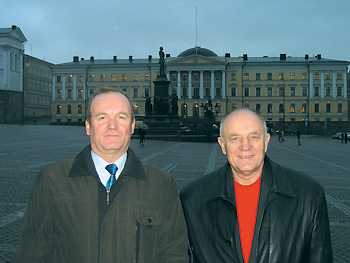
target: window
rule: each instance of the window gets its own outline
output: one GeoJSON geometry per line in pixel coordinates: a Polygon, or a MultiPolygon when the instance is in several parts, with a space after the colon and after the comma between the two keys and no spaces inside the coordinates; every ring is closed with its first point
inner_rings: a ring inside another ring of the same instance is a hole
{"type": "Polygon", "coordinates": [[[144,97],[147,97],[145,98],[150,97],[150,88],[148,87],[144,87],[144,97]]]}
{"type": "MultiPolygon", "coordinates": [[[[145,74],[144,80],[147,81],[151,80],[150,79],[150,75],[149,74],[145,74]]],[[[176,74],[171,74],[174,75],[176,76],[176,74]]],[[[176,79],[175,78],[175,80],[176,80],[176,79]]]]}
{"type": "Polygon", "coordinates": [[[237,107],[235,103],[232,103],[231,108],[232,111],[234,111],[237,107]]]}
{"type": "Polygon", "coordinates": [[[292,80],[295,80],[295,73],[292,72],[290,76],[291,81],[292,80]]]}
{"type": "Polygon", "coordinates": [[[221,80],[221,76],[219,72],[216,72],[215,75],[215,79],[216,81],[220,81],[221,80]]]}
{"type": "Polygon", "coordinates": [[[62,106],[61,105],[57,105],[56,110],[56,114],[61,114],[62,106]]]}
{"type": "Polygon", "coordinates": [[[94,82],[94,75],[92,74],[93,75],[89,75],[89,82],[94,82]]]}
{"type": "Polygon", "coordinates": [[[210,73],[209,72],[205,72],[204,75],[204,80],[206,81],[210,81],[210,73]]]}
{"type": "Polygon", "coordinates": [[[307,72],[302,72],[302,80],[307,80],[307,72]]]}
{"type": "Polygon", "coordinates": [[[244,80],[249,80],[249,73],[244,73],[244,80]]]}
{"type": "Polygon", "coordinates": [[[123,87],[121,88],[123,93],[126,94],[128,94],[128,87],[123,87]]]}
{"type": "Polygon", "coordinates": [[[56,95],[56,99],[61,99],[62,97],[62,90],[61,89],[57,89],[56,95]]]}
{"type": "Polygon", "coordinates": [[[67,89],[67,97],[68,99],[72,99],[72,89],[67,89]]]}
{"type": "Polygon", "coordinates": [[[337,72],[337,80],[342,80],[342,72],[337,72]]]}
{"type": "Polygon", "coordinates": [[[260,104],[256,104],[256,112],[260,113],[261,108],[260,104]]]}
{"type": "Polygon", "coordinates": [[[337,111],[338,113],[342,113],[343,112],[343,108],[341,103],[339,103],[337,107],[337,111]]]}
{"type": "Polygon", "coordinates": [[[193,106],[193,110],[192,108],[193,114],[194,117],[199,117],[199,107],[198,103],[194,103],[193,106]]]}
{"type": "Polygon", "coordinates": [[[319,80],[319,73],[317,72],[315,72],[313,76],[314,81],[315,80],[319,80]]]}
{"type": "Polygon", "coordinates": [[[105,81],[105,74],[101,74],[100,77],[100,81],[103,82],[105,81]]]}
{"type": "Polygon", "coordinates": [[[133,77],[133,81],[138,81],[138,74],[134,74],[133,77]]]}
{"type": "Polygon", "coordinates": [[[314,96],[320,96],[319,91],[319,87],[314,87],[314,96]]]}
{"type": "Polygon", "coordinates": [[[256,80],[260,80],[261,74],[260,73],[256,73],[256,80]]]}
{"type": "Polygon", "coordinates": [[[337,87],[337,96],[342,96],[342,87],[337,87]]]}
{"type": "Polygon", "coordinates": [[[56,76],[56,81],[57,83],[61,83],[61,76],[59,75],[56,76]]]}
{"type": "Polygon", "coordinates": [[[285,87],[283,86],[284,87],[279,87],[279,96],[282,97],[285,95],[284,92],[285,94],[284,90],[285,92],[285,87]]]}
{"type": "Polygon", "coordinates": [[[295,105],[296,104],[292,103],[290,109],[290,113],[295,113],[295,105]]]}
{"type": "Polygon", "coordinates": [[[122,81],[127,81],[127,75],[126,74],[122,74],[122,81]]]}
{"type": "Polygon", "coordinates": [[[70,104],[69,106],[68,104],[67,109],[67,114],[72,114],[72,110],[70,109],[72,109],[70,104]]]}
{"type": "Polygon", "coordinates": [[[284,108],[283,104],[279,104],[279,113],[284,113],[284,108]]]}
{"type": "Polygon", "coordinates": [[[235,81],[236,79],[236,72],[231,72],[230,77],[231,75],[231,81],[235,81]]]}
{"type": "Polygon", "coordinates": [[[267,73],[267,80],[272,80],[272,73],[267,73]]]}
{"type": "Polygon", "coordinates": [[[261,95],[261,88],[260,87],[256,87],[255,92],[256,94],[255,95],[256,97],[260,97],[261,95]]]}
{"type": "Polygon", "coordinates": [[[325,88],[325,96],[329,96],[327,97],[331,96],[331,86],[330,88],[329,86],[325,88]]]}
{"type": "Polygon", "coordinates": [[[306,87],[302,87],[302,96],[308,96],[308,88],[306,87]]]}
{"type": "Polygon", "coordinates": [[[78,114],[82,114],[82,109],[83,109],[82,105],[78,105],[77,112],[78,114]]]}
{"type": "Polygon", "coordinates": [[[82,75],[78,75],[78,82],[81,82],[79,83],[83,82],[83,76],[82,75]]]}
{"type": "Polygon", "coordinates": [[[78,89],[78,98],[83,98],[83,89],[79,88],[81,89],[78,89]]]}
{"type": "Polygon", "coordinates": [[[273,87],[267,87],[267,96],[272,97],[273,89],[273,87]]]}
{"type": "Polygon", "coordinates": [[[269,103],[267,108],[267,112],[270,113],[274,112],[273,111],[273,108],[271,103],[269,103]]]}
{"type": "Polygon", "coordinates": [[[133,92],[132,97],[139,97],[138,92],[139,91],[138,87],[133,87],[133,92]]]}
{"type": "MultiPolygon", "coordinates": [[[[177,73],[171,73],[171,81],[177,81],[177,73]]],[[[146,76],[148,76],[148,79],[147,80],[149,80],[149,76],[147,73],[145,76],[145,80],[146,80],[146,76]]]]}
{"type": "Polygon", "coordinates": [[[111,81],[114,82],[116,81],[116,75],[112,74],[111,77],[111,81]]]}
{"type": "Polygon", "coordinates": [[[314,111],[315,113],[319,113],[319,105],[317,102],[314,107],[314,111]]]}
{"type": "Polygon", "coordinates": [[[231,87],[231,96],[235,97],[236,95],[237,97],[237,88],[235,87],[231,87]]]}
{"type": "Polygon", "coordinates": [[[331,113],[331,104],[329,103],[327,103],[326,108],[326,113],[331,113]]]}
{"type": "Polygon", "coordinates": [[[296,88],[294,87],[290,87],[290,96],[294,96],[292,97],[296,96],[296,88]]]}
{"type": "Polygon", "coordinates": [[[302,106],[302,113],[306,113],[307,111],[306,112],[307,107],[306,109],[306,103],[303,103],[302,106]]]}
{"type": "Polygon", "coordinates": [[[284,80],[284,73],[279,73],[279,80],[284,80]]]}
{"type": "Polygon", "coordinates": [[[249,87],[245,87],[244,90],[244,96],[248,97],[249,95],[249,87]]]}
{"type": "Polygon", "coordinates": [[[221,87],[216,87],[215,90],[215,97],[220,97],[221,95],[221,87]]]}
{"type": "Polygon", "coordinates": [[[326,72],[325,75],[325,80],[330,80],[331,79],[330,76],[330,72],[326,72]]]}
{"type": "Polygon", "coordinates": [[[72,82],[73,75],[72,77],[71,73],[69,76],[68,74],[67,81],[68,82],[72,82]]]}
{"type": "Polygon", "coordinates": [[[182,76],[182,81],[187,81],[188,80],[188,76],[187,73],[183,73],[182,76]]]}
{"type": "Polygon", "coordinates": [[[196,73],[193,73],[193,81],[199,81],[199,75],[196,71],[196,73]]]}

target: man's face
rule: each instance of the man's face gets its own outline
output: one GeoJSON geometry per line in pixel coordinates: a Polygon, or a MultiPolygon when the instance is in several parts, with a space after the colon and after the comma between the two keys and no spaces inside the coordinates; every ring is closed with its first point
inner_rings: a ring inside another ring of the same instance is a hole
{"type": "Polygon", "coordinates": [[[251,112],[245,111],[234,113],[226,118],[222,132],[223,138],[218,137],[218,141],[231,166],[234,177],[237,182],[241,184],[248,185],[254,183],[260,176],[262,171],[263,163],[268,144],[270,137],[268,133],[265,138],[264,126],[260,118],[251,112]]]}
{"type": "Polygon", "coordinates": [[[123,94],[111,92],[104,94],[100,94],[93,99],[91,106],[91,120],[86,122],[86,134],[90,136],[91,147],[93,151],[107,162],[114,162],[123,154],[127,151],[131,137],[134,131],[135,122],[132,118],[130,105],[128,100],[123,94]]]}

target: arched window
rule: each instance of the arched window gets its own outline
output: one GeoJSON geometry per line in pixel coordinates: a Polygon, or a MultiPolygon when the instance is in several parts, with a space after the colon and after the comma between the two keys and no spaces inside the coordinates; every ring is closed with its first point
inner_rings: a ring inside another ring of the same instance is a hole
{"type": "Polygon", "coordinates": [[[343,111],[343,107],[341,103],[339,103],[337,107],[337,111],[338,113],[342,113],[343,111]]]}
{"type": "Polygon", "coordinates": [[[247,102],[245,105],[246,110],[247,109],[249,109],[249,104],[247,102]]]}
{"type": "Polygon", "coordinates": [[[273,111],[273,108],[271,103],[269,103],[267,108],[267,112],[270,113],[274,112],[273,111]]]}
{"type": "Polygon", "coordinates": [[[56,110],[56,114],[61,114],[62,106],[61,105],[57,105],[56,110]]]}
{"type": "Polygon", "coordinates": [[[306,103],[303,103],[302,106],[302,113],[306,113],[307,109],[306,107],[306,103]]]}
{"type": "Polygon", "coordinates": [[[326,113],[331,113],[331,105],[329,102],[326,106],[326,113]]]}
{"type": "Polygon", "coordinates": [[[290,108],[290,112],[293,113],[295,113],[295,105],[296,104],[292,103],[290,108]]]}
{"type": "Polygon", "coordinates": [[[314,111],[315,113],[319,113],[319,105],[317,102],[314,107],[314,111]]]}
{"type": "Polygon", "coordinates": [[[284,111],[284,105],[283,104],[279,104],[279,113],[283,113],[284,111]]]}
{"type": "Polygon", "coordinates": [[[193,117],[199,117],[199,107],[198,103],[194,103],[196,104],[193,104],[193,110],[192,108],[193,112],[193,117]]]}
{"type": "Polygon", "coordinates": [[[261,108],[260,104],[256,104],[256,112],[260,113],[261,108]]]}

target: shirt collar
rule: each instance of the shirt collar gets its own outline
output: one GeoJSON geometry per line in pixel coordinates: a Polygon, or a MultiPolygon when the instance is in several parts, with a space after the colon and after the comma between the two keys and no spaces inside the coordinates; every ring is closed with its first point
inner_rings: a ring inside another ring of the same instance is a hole
{"type": "MultiPolygon", "coordinates": [[[[91,150],[91,156],[95,166],[95,168],[102,184],[105,186],[110,176],[110,174],[105,168],[109,163],[107,162],[91,150]]],[[[117,180],[119,176],[123,170],[127,159],[127,152],[125,152],[118,160],[113,163],[117,165],[118,169],[116,173],[116,178],[117,180]]]]}

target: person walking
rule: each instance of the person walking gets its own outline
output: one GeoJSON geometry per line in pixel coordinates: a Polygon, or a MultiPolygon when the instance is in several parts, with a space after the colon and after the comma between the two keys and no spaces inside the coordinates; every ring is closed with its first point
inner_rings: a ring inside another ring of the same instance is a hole
{"type": "Polygon", "coordinates": [[[301,135],[299,130],[296,130],[295,133],[297,137],[298,145],[299,146],[301,146],[301,138],[300,140],[301,135]]]}

